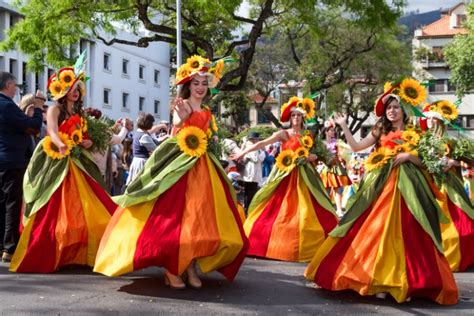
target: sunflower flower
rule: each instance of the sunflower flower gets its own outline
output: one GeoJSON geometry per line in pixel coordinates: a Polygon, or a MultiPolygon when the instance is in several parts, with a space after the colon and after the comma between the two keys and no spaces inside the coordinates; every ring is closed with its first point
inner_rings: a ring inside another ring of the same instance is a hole
{"type": "Polygon", "coordinates": [[[417,152],[412,144],[408,143],[403,143],[405,144],[398,145],[393,149],[393,153],[395,154],[402,153],[408,153],[414,156],[418,156],[418,152],[417,152]]]}
{"type": "Polygon", "coordinates": [[[308,98],[304,98],[301,102],[302,106],[306,113],[306,119],[309,119],[315,116],[315,105],[314,101],[308,98]]]}
{"type": "Polygon", "coordinates": [[[408,131],[415,131],[415,125],[410,123],[406,125],[405,130],[408,131]]]}
{"type": "Polygon", "coordinates": [[[375,151],[371,153],[365,162],[365,170],[368,172],[379,168],[386,164],[389,161],[393,154],[392,150],[389,149],[384,147],[380,147],[375,151]]]}
{"type": "Polygon", "coordinates": [[[384,93],[385,93],[392,88],[392,83],[388,81],[386,83],[385,81],[384,88],[384,93]]]}
{"type": "Polygon", "coordinates": [[[42,145],[43,149],[47,156],[48,156],[53,159],[62,159],[70,154],[71,149],[72,147],[72,143],[67,134],[61,132],[57,132],[61,140],[67,147],[66,152],[63,154],[60,153],[59,148],[55,145],[50,136],[45,137],[42,145]]]}
{"type": "Polygon", "coordinates": [[[210,71],[217,79],[221,79],[224,67],[224,62],[221,58],[221,60],[218,60],[215,65],[210,71]]]}
{"type": "Polygon", "coordinates": [[[82,133],[86,133],[88,128],[87,121],[85,118],[81,117],[81,127],[82,133]]]}
{"type": "Polygon", "coordinates": [[[206,133],[199,128],[194,126],[189,126],[184,128],[179,132],[177,137],[178,145],[181,151],[190,156],[195,157],[199,157],[205,153],[207,149],[207,137],[206,133]]]}
{"type": "Polygon", "coordinates": [[[418,143],[420,139],[420,136],[417,132],[413,131],[404,131],[402,134],[402,139],[414,146],[416,146],[418,143]]]}
{"type": "Polygon", "coordinates": [[[399,94],[402,99],[406,102],[412,104],[410,105],[416,106],[422,103],[426,98],[426,91],[424,87],[416,80],[411,78],[406,78],[401,82],[399,90],[399,94]]]}
{"type": "Polygon", "coordinates": [[[309,150],[304,147],[299,147],[295,152],[295,158],[307,158],[309,155],[309,150]]]}
{"type": "Polygon", "coordinates": [[[445,119],[451,121],[455,120],[458,116],[458,111],[456,107],[452,102],[445,100],[444,100],[437,103],[438,112],[440,112],[445,119]]]}
{"type": "Polygon", "coordinates": [[[306,135],[302,137],[300,143],[301,141],[301,143],[304,147],[308,149],[312,147],[313,145],[313,141],[311,137],[312,136],[306,135]]]}
{"type": "Polygon", "coordinates": [[[176,82],[180,82],[183,79],[187,77],[192,73],[192,69],[186,64],[181,66],[180,66],[177,72],[176,77],[176,82]]]}
{"type": "Polygon", "coordinates": [[[276,164],[277,168],[284,172],[286,172],[291,171],[294,166],[293,162],[295,154],[292,150],[288,149],[281,152],[276,159],[276,164]]]}
{"type": "Polygon", "coordinates": [[[50,84],[49,88],[50,92],[53,96],[55,96],[61,93],[63,89],[62,83],[58,81],[54,81],[50,84]]]}
{"type": "Polygon", "coordinates": [[[211,125],[212,131],[216,133],[218,132],[218,128],[216,122],[215,117],[213,114],[211,117],[211,125]]]}
{"type": "Polygon", "coordinates": [[[192,71],[199,71],[209,63],[211,62],[209,60],[198,55],[193,55],[193,56],[187,59],[187,63],[186,63],[188,66],[192,71]]]}
{"type": "Polygon", "coordinates": [[[71,86],[75,79],[75,75],[73,71],[71,70],[64,70],[66,71],[62,71],[59,76],[59,79],[63,85],[67,86],[71,86]]]}
{"type": "Polygon", "coordinates": [[[70,139],[74,145],[78,145],[78,144],[82,143],[83,139],[82,129],[78,129],[71,133],[70,139]]]}

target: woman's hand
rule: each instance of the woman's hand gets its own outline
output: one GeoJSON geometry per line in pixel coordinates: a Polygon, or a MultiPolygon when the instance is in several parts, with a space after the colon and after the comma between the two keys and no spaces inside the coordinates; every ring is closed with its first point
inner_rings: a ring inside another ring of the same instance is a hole
{"type": "Polygon", "coordinates": [[[61,155],[65,155],[66,152],[68,148],[64,143],[60,142],[61,143],[56,144],[58,148],[59,152],[61,155]]]}
{"type": "Polygon", "coordinates": [[[410,161],[411,154],[407,153],[398,153],[393,160],[393,166],[396,166],[408,161],[410,161]]]}
{"type": "Polygon", "coordinates": [[[175,99],[173,108],[176,113],[180,119],[181,121],[185,121],[191,114],[191,108],[185,102],[183,98],[179,98],[179,97],[175,99]]]}
{"type": "Polygon", "coordinates": [[[446,166],[443,169],[445,172],[452,168],[452,167],[456,167],[460,166],[460,163],[457,161],[452,159],[448,159],[447,162],[446,166]]]}
{"type": "Polygon", "coordinates": [[[229,158],[230,160],[237,161],[241,160],[244,155],[244,153],[242,152],[240,153],[235,153],[230,155],[229,158]]]}
{"type": "Polygon", "coordinates": [[[339,112],[335,114],[334,118],[334,122],[341,126],[346,125],[347,115],[339,112]]]}
{"type": "Polygon", "coordinates": [[[314,154],[309,154],[308,158],[307,159],[308,162],[313,162],[317,160],[317,156],[314,154]]]}
{"type": "Polygon", "coordinates": [[[84,139],[81,144],[81,146],[87,149],[91,147],[93,144],[92,140],[88,139],[84,139]]]}

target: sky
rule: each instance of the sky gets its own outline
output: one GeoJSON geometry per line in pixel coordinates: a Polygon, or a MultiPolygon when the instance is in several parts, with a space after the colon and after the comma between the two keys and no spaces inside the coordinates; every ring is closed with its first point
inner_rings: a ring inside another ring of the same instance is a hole
{"type": "Polygon", "coordinates": [[[405,7],[405,12],[407,12],[419,10],[420,13],[427,12],[439,9],[439,8],[443,8],[444,9],[453,7],[460,2],[462,1],[460,0],[408,0],[407,2],[408,4],[406,8],[405,7]]]}

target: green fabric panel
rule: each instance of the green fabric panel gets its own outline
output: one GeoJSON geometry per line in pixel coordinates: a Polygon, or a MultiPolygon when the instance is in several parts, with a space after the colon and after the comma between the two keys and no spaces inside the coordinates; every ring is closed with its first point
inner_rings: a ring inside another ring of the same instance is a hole
{"type": "Polygon", "coordinates": [[[383,188],[391,172],[396,172],[396,170],[392,170],[391,162],[381,167],[383,168],[376,169],[366,174],[359,189],[349,200],[346,206],[347,212],[341,219],[336,227],[328,234],[333,237],[342,237],[346,235],[355,222],[364,212],[368,210],[370,206],[383,188]]]}
{"type": "Polygon", "coordinates": [[[274,192],[283,179],[288,176],[292,172],[297,170],[293,169],[289,172],[284,172],[279,169],[276,165],[274,165],[266,183],[254,196],[249,206],[248,210],[248,214],[254,211],[255,207],[270,198],[270,197],[274,192]]]}
{"type": "MultiPolygon", "coordinates": [[[[444,253],[442,242],[440,227],[440,221],[442,214],[440,207],[423,174],[419,168],[413,164],[408,162],[400,165],[399,170],[400,168],[398,183],[398,187],[404,200],[413,216],[422,227],[430,236],[440,252],[444,253]]],[[[448,220],[443,216],[444,220],[448,220]]]]}
{"type": "Polygon", "coordinates": [[[68,166],[69,159],[54,160],[47,156],[43,149],[43,141],[41,141],[36,148],[28,165],[23,181],[23,191],[25,206],[24,217],[29,217],[36,212],[47,203],[53,194],[62,183],[69,169],[68,166]]]}
{"type": "Polygon", "coordinates": [[[106,184],[104,179],[97,165],[89,151],[79,146],[79,156],[71,156],[72,161],[84,172],[93,178],[97,183],[101,185],[104,190],[109,191],[106,184]]]}
{"type": "Polygon", "coordinates": [[[327,210],[335,214],[336,214],[335,210],[325,188],[324,187],[320,176],[317,172],[313,165],[309,164],[307,164],[298,167],[298,170],[301,174],[306,185],[313,196],[322,207],[327,210]]]}
{"type": "Polygon", "coordinates": [[[219,161],[214,154],[210,153],[208,153],[209,155],[209,157],[214,164],[216,168],[218,173],[220,173],[220,174],[224,180],[227,186],[228,187],[235,204],[237,203],[237,197],[234,189],[230,181],[230,180],[222,167],[222,166],[219,161]]]}
{"type": "Polygon", "coordinates": [[[450,200],[472,219],[474,219],[474,209],[471,201],[465,192],[463,183],[461,179],[453,172],[448,172],[444,184],[447,194],[450,200]]]}
{"type": "Polygon", "coordinates": [[[113,200],[120,206],[125,207],[153,200],[157,198],[174,184],[188,171],[194,166],[198,158],[189,156],[181,152],[174,139],[160,145],[153,153],[146,163],[143,170],[140,174],[127,188],[124,195],[113,197],[113,200]]]}

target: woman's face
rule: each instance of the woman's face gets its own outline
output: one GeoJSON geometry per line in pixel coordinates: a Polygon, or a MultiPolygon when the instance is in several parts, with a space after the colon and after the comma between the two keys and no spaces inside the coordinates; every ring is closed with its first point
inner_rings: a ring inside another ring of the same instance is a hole
{"type": "Polygon", "coordinates": [[[396,99],[392,99],[388,105],[386,107],[386,116],[389,121],[393,123],[399,122],[399,121],[403,120],[403,111],[399,103],[396,99]]]}
{"type": "Polygon", "coordinates": [[[291,125],[294,126],[301,126],[303,121],[303,114],[299,112],[295,111],[294,110],[291,114],[291,125]]]}
{"type": "Polygon", "coordinates": [[[335,133],[335,129],[332,127],[331,127],[327,129],[326,132],[326,137],[329,138],[334,138],[336,134],[335,133]]]}
{"type": "Polygon", "coordinates": [[[67,94],[67,100],[70,101],[75,102],[79,100],[80,95],[77,84],[73,86],[67,94]]]}
{"type": "Polygon", "coordinates": [[[427,120],[427,125],[428,129],[431,129],[441,124],[441,121],[439,119],[432,117],[428,117],[427,120]]]}
{"type": "Polygon", "coordinates": [[[190,89],[190,96],[197,99],[202,99],[206,96],[208,89],[208,80],[206,76],[195,76],[197,77],[193,78],[191,82],[189,87],[190,89]]]}

